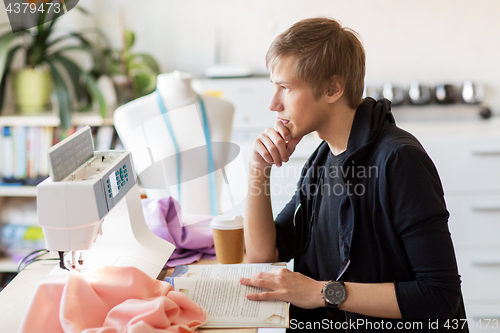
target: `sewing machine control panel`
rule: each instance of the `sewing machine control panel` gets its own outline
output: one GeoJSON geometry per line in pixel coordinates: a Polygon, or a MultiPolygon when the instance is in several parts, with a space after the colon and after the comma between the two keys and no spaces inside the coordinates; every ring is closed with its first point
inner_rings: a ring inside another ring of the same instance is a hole
{"type": "MultiPolygon", "coordinates": [[[[130,153],[126,152],[127,153],[122,152],[123,156],[119,156],[113,165],[102,178],[103,186],[105,193],[108,209],[109,210],[131,189],[136,182],[131,160],[130,153]]],[[[98,157],[102,152],[96,152],[98,157]]]]}
{"type": "Polygon", "coordinates": [[[107,180],[106,188],[108,192],[107,194],[109,198],[113,198],[114,196],[118,195],[119,191],[129,182],[129,176],[128,171],[127,164],[123,164],[118,171],[113,171],[109,176],[107,180]]]}
{"type": "Polygon", "coordinates": [[[114,151],[95,151],[94,156],[64,179],[63,182],[85,182],[93,184],[98,205],[104,205],[99,209],[102,212],[111,210],[115,205],[136,183],[135,175],[133,170],[130,152],[124,151],[114,151]]]}

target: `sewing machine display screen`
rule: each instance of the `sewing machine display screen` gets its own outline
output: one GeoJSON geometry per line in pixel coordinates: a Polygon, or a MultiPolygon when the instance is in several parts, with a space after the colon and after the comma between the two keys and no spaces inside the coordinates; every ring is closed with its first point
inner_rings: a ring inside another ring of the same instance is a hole
{"type": "Polygon", "coordinates": [[[109,182],[111,189],[111,193],[112,197],[115,197],[118,193],[119,192],[118,185],[118,179],[116,171],[113,171],[109,176],[109,182]]]}

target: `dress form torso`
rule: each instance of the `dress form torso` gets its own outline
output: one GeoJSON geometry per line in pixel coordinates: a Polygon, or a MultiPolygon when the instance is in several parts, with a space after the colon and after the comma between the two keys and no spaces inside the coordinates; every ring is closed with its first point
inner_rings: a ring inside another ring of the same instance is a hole
{"type": "MultiPolygon", "coordinates": [[[[145,186],[148,198],[156,198],[171,195],[181,202],[183,212],[189,214],[210,214],[210,192],[208,176],[181,182],[181,198],[178,197],[177,184],[177,168],[175,164],[169,163],[157,164],[167,157],[175,155],[172,138],[169,134],[157,100],[156,92],[119,107],[114,114],[115,127],[125,147],[132,151],[135,166],[141,182],[146,183],[144,173],[154,167],[155,177],[161,178],[162,174],[166,180],[164,186],[145,186]]],[[[158,75],[157,90],[160,95],[179,145],[181,152],[192,148],[206,145],[197,93],[193,91],[189,74],[177,72],[158,75]]],[[[205,106],[212,142],[230,142],[231,131],[234,108],[230,103],[211,96],[201,97],[205,106]]],[[[208,161],[206,157],[192,162],[181,157],[181,171],[185,174],[188,168],[202,168],[208,172],[208,161]]],[[[219,199],[223,177],[218,171],[216,177],[216,192],[219,199]]],[[[213,161],[217,164],[223,165],[228,154],[214,155],[214,159],[220,159],[224,161],[213,161]]]]}

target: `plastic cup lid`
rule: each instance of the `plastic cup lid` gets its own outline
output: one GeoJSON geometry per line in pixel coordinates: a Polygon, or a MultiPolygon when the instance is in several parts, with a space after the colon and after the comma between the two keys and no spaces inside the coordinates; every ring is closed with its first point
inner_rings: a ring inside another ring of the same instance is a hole
{"type": "Polygon", "coordinates": [[[220,215],[213,217],[211,222],[210,223],[210,227],[214,229],[223,230],[232,230],[239,229],[243,228],[243,217],[240,215],[220,215]]]}

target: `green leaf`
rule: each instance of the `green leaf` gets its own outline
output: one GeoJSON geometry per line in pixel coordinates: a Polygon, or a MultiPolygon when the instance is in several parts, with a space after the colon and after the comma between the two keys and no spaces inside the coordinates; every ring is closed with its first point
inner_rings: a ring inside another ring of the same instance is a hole
{"type": "Polygon", "coordinates": [[[66,35],[62,36],[50,41],[47,45],[47,48],[51,47],[60,42],[69,39],[75,39],[79,40],[82,44],[87,46],[92,49],[92,43],[80,33],[71,32],[73,33],[69,33],[66,35]]]}
{"type": "Polygon", "coordinates": [[[138,62],[141,61],[147,64],[150,69],[158,75],[160,73],[160,69],[158,64],[154,58],[151,55],[143,53],[132,54],[127,60],[127,64],[128,63],[138,62]]]}
{"type": "Polygon", "coordinates": [[[79,103],[83,101],[84,103],[87,96],[83,91],[86,87],[83,81],[83,71],[72,61],[65,57],[60,55],[57,55],[52,58],[61,64],[67,72],[71,82],[76,98],[79,103]]]}
{"type": "Polygon", "coordinates": [[[121,74],[121,70],[120,63],[118,62],[112,61],[107,65],[109,66],[109,70],[111,74],[121,74]]]}
{"type": "Polygon", "coordinates": [[[47,25],[49,25],[47,30],[50,35],[51,30],[52,32],[53,27],[55,24],[57,20],[57,17],[56,19],[49,21],[51,22],[47,25]]]}
{"type": "Polygon", "coordinates": [[[141,96],[142,93],[150,86],[152,81],[151,77],[145,74],[141,73],[140,73],[133,76],[134,83],[136,95],[136,98],[141,96]]]}
{"type": "Polygon", "coordinates": [[[151,69],[146,63],[142,62],[131,62],[133,63],[128,63],[127,66],[128,70],[134,72],[149,72],[154,73],[151,69]]]}
{"type": "Polygon", "coordinates": [[[80,46],[71,46],[63,47],[59,49],[51,54],[47,56],[47,59],[53,58],[54,56],[58,56],[65,52],[65,51],[76,50],[80,50],[85,51],[91,54],[92,54],[92,49],[87,46],[82,45],[80,46]]]}
{"type": "Polygon", "coordinates": [[[84,73],[84,75],[88,90],[91,96],[93,101],[97,101],[99,109],[100,114],[103,119],[106,117],[107,113],[107,108],[106,101],[103,95],[99,89],[95,80],[92,76],[86,73],[84,73]]]}
{"type": "Polygon", "coordinates": [[[67,39],[73,38],[73,37],[69,35],[65,35],[60,37],[59,37],[52,40],[47,44],[47,48],[52,46],[58,43],[67,39]]]}
{"type": "Polygon", "coordinates": [[[93,68],[92,72],[96,79],[101,75],[110,75],[107,63],[111,53],[111,49],[109,47],[109,41],[102,30],[94,28],[92,29],[85,29],[78,33],[73,33],[73,34],[60,37],[51,41],[50,45],[51,51],[49,52],[48,59],[54,55],[59,55],[68,50],[81,50],[91,55],[93,62],[93,68]],[[82,45],[74,45],[58,48],[58,43],[65,40],[69,40],[70,39],[77,39],[82,45]],[[94,46],[83,34],[83,32],[92,33],[97,37],[97,41],[94,46]]]}
{"type": "Polygon", "coordinates": [[[10,72],[11,68],[11,64],[16,52],[22,48],[22,45],[19,45],[10,50],[5,63],[5,69],[1,78],[0,89],[0,110],[2,110],[3,109],[4,99],[7,83],[7,78],[10,72]]]}
{"type": "Polygon", "coordinates": [[[8,33],[0,37],[0,77],[2,77],[5,70],[5,68],[11,44],[12,41],[17,38],[20,34],[10,33],[8,33]]]}
{"type": "Polygon", "coordinates": [[[157,75],[150,71],[145,71],[143,72],[131,72],[131,76],[134,82],[136,97],[138,98],[150,93],[156,89],[156,83],[157,75]]]}
{"type": "Polygon", "coordinates": [[[61,126],[64,130],[71,126],[71,118],[72,114],[71,103],[68,90],[63,78],[53,63],[49,62],[54,83],[54,90],[58,103],[59,112],[59,116],[61,121],[61,126]]]}
{"type": "Polygon", "coordinates": [[[133,45],[135,41],[135,35],[132,31],[128,30],[126,30],[125,29],[123,38],[124,36],[125,49],[126,51],[130,50],[133,45]]]}
{"type": "Polygon", "coordinates": [[[106,116],[107,110],[106,100],[100,91],[95,80],[92,76],[81,69],[77,64],[65,57],[58,55],[53,58],[53,60],[59,62],[65,69],[70,77],[75,90],[75,95],[84,98],[88,92],[91,98],[91,100],[97,102],[99,109],[99,113],[103,118],[106,116]],[[80,81],[81,77],[83,80],[83,85],[80,81]]]}
{"type": "Polygon", "coordinates": [[[90,15],[92,14],[88,11],[89,10],[82,8],[84,7],[78,6],[74,7],[79,10],[82,13],[89,16],[90,15]]]}

